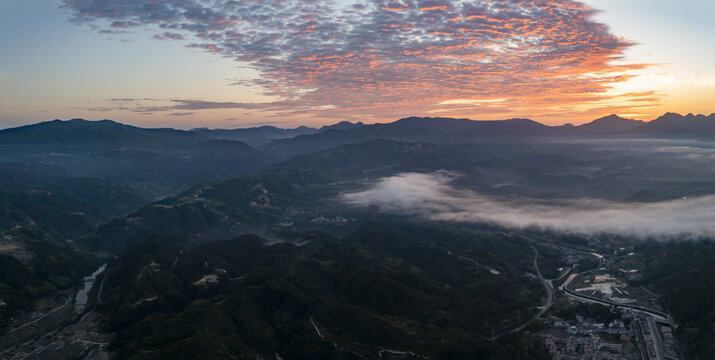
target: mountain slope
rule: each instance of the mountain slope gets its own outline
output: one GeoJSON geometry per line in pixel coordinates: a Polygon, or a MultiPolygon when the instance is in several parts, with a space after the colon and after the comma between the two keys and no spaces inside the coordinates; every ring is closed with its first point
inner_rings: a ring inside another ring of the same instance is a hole
{"type": "Polygon", "coordinates": [[[622,118],[614,114],[594,120],[589,123],[583,124],[575,128],[576,131],[592,134],[613,134],[633,131],[645,123],[640,121],[622,118]]]}
{"type": "Polygon", "coordinates": [[[579,126],[568,125],[558,126],[549,126],[527,119],[510,119],[498,121],[481,121],[466,119],[420,117],[404,118],[391,123],[356,126],[346,126],[339,130],[328,130],[317,133],[276,140],[264,146],[264,149],[285,158],[294,155],[319,151],[346,144],[354,144],[376,139],[388,139],[412,142],[424,142],[440,144],[455,144],[475,142],[501,141],[526,143],[548,141],[560,139],[591,139],[605,135],[623,138],[628,138],[641,136],[669,138],[686,137],[715,137],[715,113],[709,116],[689,114],[685,116],[668,113],[655,120],[647,122],[622,118],[616,115],[610,115],[579,126]]]}
{"type": "Polygon", "coordinates": [[[690,241],[642,244],[641,249],[645,252],[646,277],[645,282],[652,285],[663,294],[673,316],[680,325],[675,333],[685,347],[685,352],[689,359],[701,360],[712,359],[715,354],[715,311],[712,300],[715,296],[715,243],[709,240],[700,242],[690,241]]]}
{"type": "Polygon", "coordinates": [[[118,123],[110,120],[90,121],[79,119],[74,119],[66,121],[55,120],[14,128],[0,130],[0,149],[7,148],[7,145],[43,146],[61,148],[74,148],[80,146],[90,146],[97,148],[113,147],[119,144],[123,146],[134,146],[139,145],[151,148],[171,143],[202,139],[201,135],[174,129],[146,129],[118,123]]]}
{"type": "Polygon", "coordinates": [[[72,240],[94,231],[97,225],[112,218],[123,215],[148,201],[127,186],[95,178],[68,177],[61,169],[38,165],[0,164],[0,299],[4,303],[0,308],[0,329],[18,312],[30,310],[35,299],[51,295],[76,285],[101,260],[95,255],[90,255],[77,249],[72,240]]]}
{"type": "Polygon", "coordinates": [[[214,140],[198,133],[171,129],[145,129],[121,124],[107,120],[93,121],[76,119],[68,121],[52,121],[0,131],[0,161],[30,164],[50,164],[64,169],[73,176],[92,177],[127,183],[136,189],[154,197],[162,197],[174,191],[179,191],[202,182],[217,181],[255,172],[274,161],[274,157],[264,151],[258,150],[238,141],[214,140]]]}
{"type": "Polygon", "coordinates": [[[513,119],[501,121],[477,121],[466,119],[438,118],[426,118],[412,117],[401,119],[392,123],[367,125],[340,130],[330,130],[310,135],[305,135],[275,141],[262,148],[281,156],[288,157],[292,155],[307,153],[324,150],[344,144],[355,144],[376,139],[387,139],[412,142],[452,143],[470,142],[476,139],[487,140],[492,140],[496,137],[511,138],[539,136],[549,134],[549,127],[530,120],[522,119],[513,119]]]}
{"type": "Polygon", "coordinates": [[[542,302],[543,290],[536,281],[520,275],[531,268],[529,248],[524,241],[444,226],[383,221],[367,224],[346,238],[336,239],[321,233],[304,233],[300,246],[284,243],[269,245],[261,238],[249,235],[188,249],[182,239],[157,237],[129,251],[119,259],[107,280],[102,310],[110,316],[108,328],[118,333],[111,346],[120,358],[137,359],[174,358],[178,356],[218,359],[279,356],[294,359],[332,359],[381,358],[380,349],[408,350],[435,359],[467,358],[476,353],[484,359],[514,359],[537,358],[544,355],[533,338],[528,345],[511,342],[529,334],[517,334],[492,344],[488,339],[493,327],[500,331],[529,317],[531,304],[542,302]],[[502,271],[498,277],[452,254],[473,257],[502,271]]]}
{"type": "Polygon", "coordinates": [[[60,239],[72,239],[92,231],[99,224],[112,218],[124,215],[148,201],[126,185],[94,178],[69,177],[65,172],[57,168],[39,165],[5,164],[0,162],[0,230],[6,230],[32,223],[53,237],[60,239]]]}
{"type": "Polygon", "coordinates": [[[639,133],[664,136],[681,136],[710,137],[715,136],[715,114],[711,114],[707,116],[700,114],[696,115],[688,114],[684,116],[676,113],[667,113],[654,120],[643,125],[637,129],[639,133]]]}
{"type": "Polygon", "coordinates": [[[285,129],[272,126],[262,126],[260,127],[234,129],[212,129],[202,128],[192,129],[191,131],[205,136],[212,139],[235,140],[243,142],[251,146],[259,147],[267,144],[277,139],[289,138],[301,135],[317,133],[318,129],[302,126],[292,129],[285,129]]]}
{"type": "Polygon", "coordinates": [[[347,121],[343,121],[338,123],[330,125],[327,125],[320,128],[319,131],[338,130],[348,130],[358,128],[365,126],[365,124],[361,122],[352,123],[352,122],[347,121]]]}

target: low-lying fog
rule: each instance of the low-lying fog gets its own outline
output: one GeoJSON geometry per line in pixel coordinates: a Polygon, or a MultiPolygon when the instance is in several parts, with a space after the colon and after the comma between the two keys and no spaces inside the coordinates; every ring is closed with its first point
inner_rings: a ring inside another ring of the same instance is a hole
{"type": "Polygon", "coordinates": [[[452,180],[459,175],[443,171],[432,173],[405,173],[382,179],[367,190],[343,195],[343,200],[351,204],[361,206],[376,205],[385,211],[422,216],[430,219],[466,222],[488,222],[510,227],[524,228],[533,226],[563,231],[589,234],[598,233],[613,233],[641,237],[686,235],[692,237],[715,234],[715,195],[650,203],[629,203],[590,199],[579,199],[546,203],[528,199],[499,199],[463,189],[458,189],[451,185],[452,180]]]}

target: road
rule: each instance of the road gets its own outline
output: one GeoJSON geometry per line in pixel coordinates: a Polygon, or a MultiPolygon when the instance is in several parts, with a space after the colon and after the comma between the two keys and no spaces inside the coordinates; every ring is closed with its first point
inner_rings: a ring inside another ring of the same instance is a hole
{"type": "Polygon", "coordinates": [[[547,302],[537,314],[530,320],[524,324],[517,328],[512,330],[511,332],[520,331],[530,323],[536,319],[542,316],[552,305],[553,296],[552,291],[546,280],[543,276],[538,266],[538,250],[535,246],[531,245],[530,246],[534,252],[533,263],[536,272],[539,279],[542,283],[547,293],[547,302]]]}
{"type": "Polygon", "coordinates": [[[655,320],[652,316],[647,318],[648,325],[650,329],[651,335],[654,341],[654,345],[656,356],[659,360],[663,359],[663,355],[662,352],[663,346],[659,331],[656,325],[655,320]]]}
{"type": "MultiPolygon", "coordinates": [[[[479,263],[472,259],[464,256],[456,255],[460,259],[466,260],[470,262],[479,267],[483,268],[491,273],[491,274],[496,275],[500,275],[500,272],[495,269],[479,263]]],[[[450,251],[448,251],[448,255],[455,255],[450,251]]]]}
{"type": "Polygon", "coordinates": [[[36,358],[65,358],[79,356],[77,348],[65,349],[65,345],[61,339],[72,339],[85,345],[84,350],[96,346],[100,348],[108,345],[104,337],[98,336],[83,340],[84,335],[79,338],[74,336],[78,329],[96,329],[96,320],[86,320],[93,314],[90,310],[77,319],[77,313],[73,312],[72,301],[75,297],[71,295],[72,290],[67,290],[62,303],[55,303],[55,307],[22,325],[9,330],[4,336],[0,337],[1,344],[9,344],[13,346],[0,352],[0,359],[10,359],[18,360],[36,358]],[[23,339],[27,341],[20,344],[23,339]]]}
{"type": "Polygon", "coordinates": [[[30,322],[18,327],[8,331],[8,333],[12,333],[18,330],[33,324],[41,320],[51,313],[61,309],[69,303],[69,299],[68,297],[63,305],[49,311],[40,317],[30,322]]]}
{"type": "Polygon", "coordinates": [[[423,356],[415,353],[411,351],[405,351],[390,349],[381,349],[379,352],[379,358],[382,358],[385,353],[394,355],[405,356],[409,356],[410,358],[429,359],[429,357],[423,356]]]}
{"type": "Polygon", "coordinates": [[[32,356],[39,356],[39,354],[43,352],[53,345],[58,345],[54,342],[52,342],[45,346],[46,347],[36,349],[31,352],[25,356],[19,359],[23,360],[28,358],[32,356]]]}
{"type": "MultiPolygon", "coordinates": [[[[381,349],[379,352],[379,358],[382,358],[384,353],[396,355],[408,355],[412,358],[417,358],[422,359],[429,360],[429,357],[423,356],[415,353],[411,351],[405,351],[389,349],[381,349]]],[[[334,341],[330,341],[337,350],[341,352],[345,352],[350,353],[361,358],[366,358],[361,354],[349,349],[344,348],[340,346],[334,341]]],[[[327,340],[321,332],[311,316],[310,318],[310,322],[314,328],[318,336],[323,340],[327,340]]]]}
{"type": "Polygon", "coordinates": [[[547,302],[543,309],[539,312],[535,318],[537,318],[544,314],[547,310],[551,307],[553,298],[552,290],[547,281],[543,276],[538,266],[538,250],[535,246],[531,245],[531,247],[534,252],[533,264],[538,276],[544,287],[547,293],[547,302]]]}
{"type": "MultiPolygon", "coordinates": [[[[659,311],[647,308],[642,306],[619,303],[610,300],[602,299],[578,293],[568,288],[568,286],[572,279],[569,279],[558,288],[561,290],[568,296],[583,301],[594,302],[617,307],[618,308],[624,308],[642,311],[658,317],[671,323],[671,327],[675,328],[672,318],[669,314],[659,311]]],[[[605,258],[602,255],[592,251],[579,250],[568,248],[572,250],[584,252],[598,257],[601,261],[605,258]]],[[[575,277],[597,270],[597,268],[577,273],[573,273],[571,276],[575,277]]],[[[653,296],[657,298],[658,296],[644,288],[643,289],[653,296]]]]}
{"type": "Polygon", "coordinates": [[[540,281],[541,281],[547,293],[547,302],[537,314],[532,318],[523,324],[505,333],[492,337],[492,341],[499,337],[510,333],[517,332],[522,330],[529,324],[535,320],[543,315],[552,305],[553,295],[552,290],[547,281],[543,276],[538,266],[538,250],[535,246],[531,245],[530,246],[534,252],[533,265],[540,281]]]}
{"type": "Polygon", "coordinates": [[[105,282],[109,275],[109,270],[107,267],[104,272],[102,280],[100,284],[100,287],[97,293],[97,304],[101,304],[102,302],[101,297],[105,282]]]}
{"type": "Polygon", "coordinates": [[[641,311],[660,318],[663,320],[670,322],[670,316],[662,312],[637,305],[624,304],[618,303],[612,301],[589,296],[587,295],[579,294],[567,288],[563,288],[564,292],[571,297],[577,298],[580,300],[586,300],[591,302],[595,302],[622,308],[626,308],[641,311]]]}
{"type": "Polygon", "coordinates": [[[324,337],[315,323],[312,316],[310,317],[310,321],[319,337],[322,337],[320,338],[324,339],[324,337]]]}

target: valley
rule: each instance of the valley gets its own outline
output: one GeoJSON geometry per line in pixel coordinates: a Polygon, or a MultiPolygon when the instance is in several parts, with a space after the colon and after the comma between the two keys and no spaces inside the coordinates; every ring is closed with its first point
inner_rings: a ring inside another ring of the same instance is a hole
{"type": "Polygon", "coordinates": [[[481,0],[67,0],[11,1],[0,1],[0,343],[0,360],[714,360],[715,354],[715,94],[713,1],[481,0]]]}
{"type": "Polygon", "coordinates": [[[260,150],[205,129],[194,132],[134,128],[106,122],[53,122],[1,133],[6,154],[35,153],[3,164],[0,254],[0,320],[0,359],[83,358],[93,359],[226,358],[303,359],[412,358],[549,359],[597,357],[603,359],[706,359],[712,352],[712,245],[709,218],[712,168],[707,165],[712,144],[705,134],[656,137],[643,123],[610,117],[579,129],[543,127],[523,120],[492,124],[461,119],[408,118],[389,124],[269,133],[280,138],[252,143],[260,150]],[[132,148],[181,159],[182,172],[144,162],[150,158],[105,157],[106,152],[132,148]],[[85,128],[125,135],[114,144],[78,137],[85,128]],[[208,162],[193,159],[201,152],[222,152],[227,155],[208,162]],[[71,127],[71,147],[55,135],[62,126],[71,127]],[[13,133],[23,134],[14,146],[9,140],[13,133]],[[190,157],[178,148],[196,148],[190,157]],[[64,155],[61,161],[52,156],[60,148],[64,155]]]}

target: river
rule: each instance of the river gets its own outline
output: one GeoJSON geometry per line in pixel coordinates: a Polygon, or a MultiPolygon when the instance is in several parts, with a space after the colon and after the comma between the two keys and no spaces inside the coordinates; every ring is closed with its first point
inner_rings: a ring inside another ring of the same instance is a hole
{"type": "Polygon", "coordinates": [[[83,312],[87,304],[88,300],[88,295],[93,286],[96,281],[98,275],[105,271],[108,263],[105,263],[102,265],[90,275],[83,279],[84,285],[78,292],[75,298],[75,310],[79,315],[83,312]]]}

